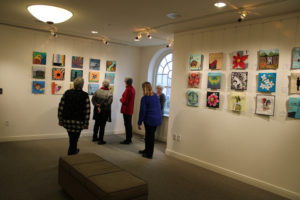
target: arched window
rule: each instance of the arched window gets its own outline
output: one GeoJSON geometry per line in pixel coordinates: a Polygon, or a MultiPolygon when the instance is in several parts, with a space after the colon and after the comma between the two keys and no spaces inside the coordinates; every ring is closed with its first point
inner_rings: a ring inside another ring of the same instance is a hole
{"type": "Polygon", "coordinates": [[[173,55],[174,54],[170,53],[163,57],[156,68],[155,81],[156,86],[159,85],[163,86],[164,87],[163,92],[166,96],[166,101],[164,109],[164,115],[169,115],[170,99],[171,92],[172,74],[173,55]]]}

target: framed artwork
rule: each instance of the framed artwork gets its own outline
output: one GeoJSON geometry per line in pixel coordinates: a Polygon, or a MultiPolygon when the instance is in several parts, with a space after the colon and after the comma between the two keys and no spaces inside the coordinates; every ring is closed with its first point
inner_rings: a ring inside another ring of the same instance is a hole
{"type": "Polygon", "coordinates": [[[278,68],[279,60],[279,49],[270,49],[266,50],[260,50],[259,53],[259,68],[260,70],[271,69],[276,69],[278,68]]]}
{"type": "Polygon", "coordinates": [[[193,71],[197,71],[201,70],[202,64],[202,55],[200,54],[193,54],[195,55],[190,55],[189,60],[189,70],[193,71]]]}
{"type": "Polygon", "coordinates": [[[232,72],[231,77],[231,89],[234,90],[247,90],[247,84],[248,76],[248,72],[232,72]]]}
{"type": "Polygon", "coordinates": [[[54,54],[53,57],[53,65],[56,66],[64,67],[65,65],[65,55],[59,54],[54,54]]]}
{"type": "Polygon", "coordinates": [[[64,82],[52,82],[51,86],[51,90],[53,95],[63,95],[64,93],[64,82]]]}
{"type": "Polygon", "coordinates": [[[97,88],[98,90],[100,86],[98,85],[100,84],[89,84],[88,87],[88,93],[89,95],[93,95],[97,90],[97,88]]]}
{"type": "Polygon", "coordinates": [[[45,81],[33,81],[32,84],[32,93],[35,94],[44,94],[45,92],[45,81]]]}
{"type": "Polygon", "coordinates": [[[65,69],[63,68],[52,68],[52,80],[64,80],[65,73],[65,69]]]}
{"type": "Polygon", "coordinates": [[[233,64],[232,69],[244,69],[248,68],[248,55],[249,55],[247,50],[243,51],[237,51],[233,53],[233,64]]]}
{"type": "Polygon", "coordinates": [[[264,95],[258,94],[256,97],[256,114],[272,116],[274,115],[275,103],[275,96],[273,95],[264,95]]]}
{"type": "Polygon", "coordinates": [[[187,93],[187,105],[189,106],[198,107],[199,105],[199,92],[197,91],[192,90],[188,90],[187,93]]]}
{"type": "Polygon", "coordinates": [[[71,70],[71,81],[73,82],[77,77],[81,77],[82,79],[83,75],[83,71],[81,70],[71,70]]]}
{"type": "Polygon", "coordinates": [[[90,70],[98,70],[99,72],[100,68],[100,59],[90,59],[90,67],[89,65],[90,70]]]}
{"type": "Polygon", "coordinates": [[[99,82],[99,72],[89,72],[89,82],[99,82]]]}
{"type": "Polygon", "coordinates": [[[300,69],[300,47],[295,47],[297,48],[293,48],[292,53],[292,69],[300,69]]]}
{"type": "Polygon", "coordinates": [[[216,89],[220,89],[221,87],[221,73],[219,72],[209,72],[208,75],[208,83],[207,88],[216,89]]]}
{"type": "Polygon", "coordinates": [[[213,69],[218,70],[222,69],[223,63],[223,53],[210,53],[209,56],[209,69],[213,69]]]}
{"type": "Polygon", "coordinates": [[[300,73],[291,73],[290,86],[290,93],[293,94],[300,94],[300,73]]]}
{"type": "Polygon", "coordinates": [[[45,79],[45,69],[47,68],[40,66],[33,66],[32,69],[32,78],[37,79],[45,79]]]}
{"type": "Polygon", "coordinates": [[[300,98],[298,97],[289,97],[288,110],[288,117],[293,118],[300,119],[300,98]]]}
{"type": "Polygon", "coordinates": [[[114,92],[114,85],[110,85],[109,88],[112,95],[114,92]]]}
{"type": "Polygon", "coordinates": [[[109,72],[116,72],[116,61],[106,61],[106,71],[109,72]]]}
{"type": "Polygon", "coordinates": [[[236,112],[243,112],[245,111],[246,101],[246,97],[245,93],[237,92],[231,92],[230,95],[229,109],[236,112]]]}
{"type": "Polygon", "coordinates": [[[46,58],[47,54],[43,52],[33,52],[33,64],[46,65],[46,58]]]}
{"type": "Polygon", "coordinates": [[[200,72],[190,72],[188,78],[188,88],[199,88],[200,80],[200,72]]]}
{"type": "Polygon", "coordinates": [[[207,107],[214,108],[219,108],[220,97],[220,93],[218,92],[207,92],[207,107]]]}
{"type": "Polygon", "coordinates": [[[109,80],[110,82],[110,84],[114,84],[115,77],[115,73],[105,73],[105,79],[109,80]]]}
{"type": "Polygon", "coordinates": [[[83,57],[76,56],[72,56],[72,68],[78,68],[82,69],[83,67],[83,57]]]}
{"type": "Polygon", "coordinates": [[[276,90],[276,73],[259,73],[258,78],[258,92],[267,92],[267,93],[271,92],[275,92],[276,90]]]}

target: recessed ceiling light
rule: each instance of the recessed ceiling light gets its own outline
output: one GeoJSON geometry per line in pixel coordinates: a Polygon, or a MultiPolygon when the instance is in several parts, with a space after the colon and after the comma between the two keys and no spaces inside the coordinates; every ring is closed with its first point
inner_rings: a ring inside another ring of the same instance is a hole
{"type": "Polygon", "coordinates": [[[98,34],[98,31],[91,31],[92,34],[98,34]]]}
{"type": "Polygon", "coordinates": [[[50,24],[54,24],[61,23],[70,19],[73,15],[71,12],[65,9],[53,6],[43,5],[32,5],[27,7],[28,11],[36,18],[41,21],[50,24]]]}
{"type": "Polygon", "coordinates": [[[226,5],[226,3],[222,2],[218,2],[213,5],[219,8],[225,7],[226,5]]]}
{"type": "Polygon", "coordinates": [[[167,17],[171,19],[175,19],[181,17],[181,15],[177,13],[173,12],[175,13],[171,13],[167,14],[167,17]]]}

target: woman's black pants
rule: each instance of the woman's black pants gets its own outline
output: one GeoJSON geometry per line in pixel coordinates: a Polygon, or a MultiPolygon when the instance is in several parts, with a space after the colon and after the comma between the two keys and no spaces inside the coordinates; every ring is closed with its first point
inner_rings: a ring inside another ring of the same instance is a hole
{"type": "Polygon", "coordinates": [[[93,139],[97,139],[101,142],[103,142],[104,135],[106,123],[106,120],[102,120],[99,119],[95,120],[94,131],[93,135],[93,139]],[[99,132],[99,137],[97,137],[98,135],[98,130],[99,132]],[[100,132],[99,130],[100,128],[100,132]]]}
{"type": "Polygon", "coordinates": [[[80,137],[80,132],[68,132],[69,138],[69,144],[68,155],[73,155],[78,153],[77,145],[79,137],[80,137]]]}
{"type": "Polygon", "coordinates": [[[147,156],[152,157],[153,155],[154,148],[155,136],[155,132],[157,127],[155,126],[150,126],[145,124],[145,153],[147,156]]]}

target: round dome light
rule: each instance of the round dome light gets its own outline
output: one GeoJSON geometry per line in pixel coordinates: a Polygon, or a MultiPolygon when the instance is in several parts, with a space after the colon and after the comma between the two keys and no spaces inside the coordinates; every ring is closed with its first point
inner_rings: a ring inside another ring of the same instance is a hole
{"type": "Polygon", "coordinates": [[[43,5],[32,5],[27,7],[28,10],[34,17],[43,22],[50,24],[55,24],[64,22],[71,18],[73,15],[71,12],[65,9],[53,6],[43,5]]]}

